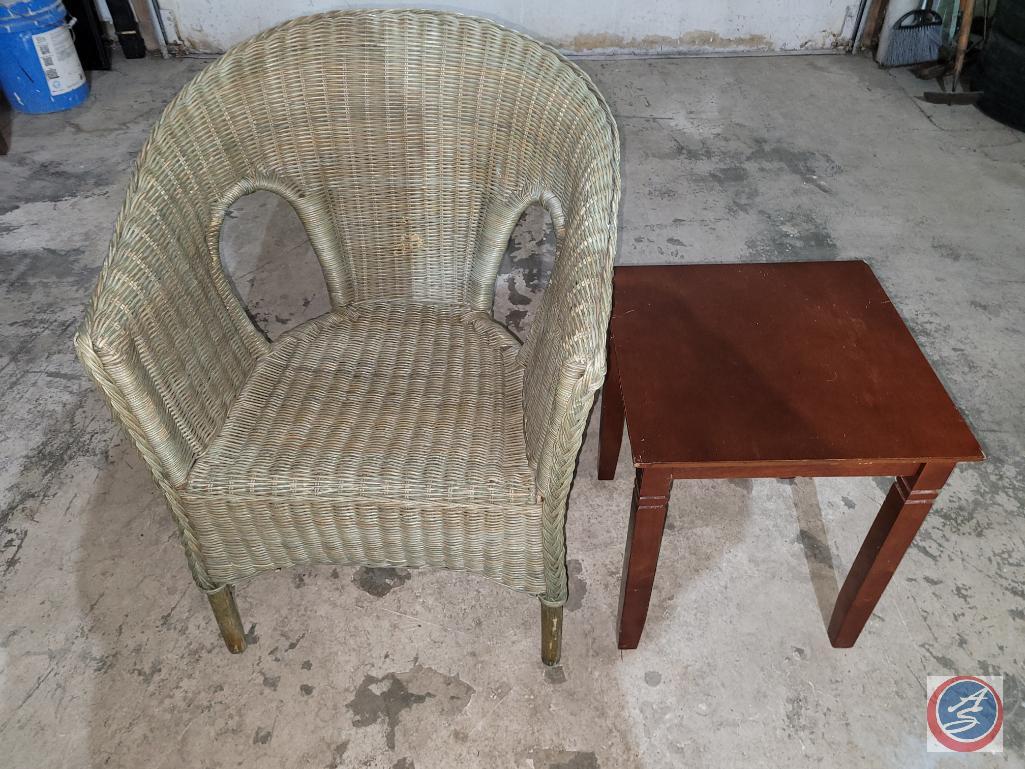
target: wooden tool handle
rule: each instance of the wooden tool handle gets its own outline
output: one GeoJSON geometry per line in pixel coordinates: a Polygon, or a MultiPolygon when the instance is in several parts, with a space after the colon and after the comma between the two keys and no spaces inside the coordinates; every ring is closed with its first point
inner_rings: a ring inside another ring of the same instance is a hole
{"type": "Polygon", "coordinates": [[[970,32],[974,17],[974,12],[975,0],[961,0],[962,15],[961,24],[958,35],[954,71],[953,75],[952,90],[956,90],[959,82],[969,38],[970,32]]]}

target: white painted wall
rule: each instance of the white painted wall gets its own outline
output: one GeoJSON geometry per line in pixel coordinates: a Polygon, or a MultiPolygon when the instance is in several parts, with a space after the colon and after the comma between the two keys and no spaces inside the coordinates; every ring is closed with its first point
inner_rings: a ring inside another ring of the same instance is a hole
{"type": "Polygon", "coordinates": [[[268,27],[292,17],[337,8],[367,6],[425,7],[452,10],[485,16],[549,42],[569,52],[678,52],[822,49],[834,47],[849,33],[859,0],[465,0],[459,5],[420,0],[416,2],[340,2],[336,0],[276,0],[268,3],[249,0],[160,0],[161,6],[173,12],[179,35],[190,49],[216,53],[268,27]]]}

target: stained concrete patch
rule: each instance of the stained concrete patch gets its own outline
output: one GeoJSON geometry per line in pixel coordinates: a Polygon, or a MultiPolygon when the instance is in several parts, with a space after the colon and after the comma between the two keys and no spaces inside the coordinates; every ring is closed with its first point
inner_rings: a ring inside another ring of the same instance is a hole
{"type": "Polygon", "coordinates": [[[344,765],[343,760],[350,744],[350,740],[345,740],[335,745],[332,749],[331,761],[326,765],[325,769],[341,769],[344,765]]]}
{"type": "Polygon", "coordinates": [[[984,675],[1003,675],[1003,700],[1005,708],[1004,735],[1005,751],[1021,754],[1025,749],[1025,688],[1019,675],[1005,670],[1001,672],[995,668],[984,664],[981,669],[984,675]]]}
{"type": "Polygon", "coordinates": [[[840,167],[833,160],[823,153],[800,150],[782,143],[769,141],[765,139],[754,139],[755,147],[747,157],[747,161],[779,165],[805,182],[828,194],[832,194],[832,190],[827,185],[823,178],[834,176],[840,171],[840,167]]]}
{"type": "Polygon", "coordinates": [[[361,728],[385,721],[386,743],[389,749],[395,749],[395,733],[402,712],[425,702],[436,695],[429,692],[421,694],[410,692],[405,683],[394,674],[388,674],[382,679],[367,675],[348,706],[353,713],[352,725],[361,728]]]}
{"type": "Polygon", "coordinates": [[[35,203],[49,203],[99,195],[109,195],[118,179],[124,172],[118,163],[108,162],[109,158],[100,158],[84,168],[72,168],[71,164],[48,161],[39,162],[32,157],[22,153],[14,153],[4,158],[5,172],[18,187],[17,202],[0,203],[0,216],[13,212],[23,205],[35,203]]]}
{"type": "Polygon", "coordinates": [[[802,694],[792,694],[787,696],[785,706],[785,720],[790,732],[794,734],[803,734],[807,733],[808,723],[806,710],[808,705],[806,697],[802,694]]]}
{"type": "Polygon", "coordinates": [[[829,546],[808,530],[800,528],[798,540],[802,546],[808,558],[820,565],[832,568],[833,564],[832,555],[829,546]]]}
{"type": "MultiPolygon", "coordinates": [[[[672,145],[672,156],[681,157],[690,163],[695,164],[710,161],[717,157],[717,151],[700,137],[688,131],[675,131],[668,134],[672,145]]],[[[672,159],[668,157],[664,159],[672,159]]]]}
{"type": "MultiPolygon", "coordinates": [[[[799,179],[802,184],[828,194],[834,194],[828,182],[842,171],[841,166],[826,154],[796,147],[780,139],[770,139],[739,130],[728,136],[717,135],[712,139],[690,136],[688,131],[670,132],[669,138],[675,144],[676,154],[687,161],[686,177],[689,186],[707,189],[712,196],[721,200],[730,216],[752,213],[756,207],[784,191],[788,194],[794,187],[787,181],[788,174],[799,179]]],[[[646,193],[657,199],[673,198],[672,189],[668,194],[660,187],[646,188],[646,193]]]]}
{"type": "Polygon", "coordinates": [[[279,684],[281,679],[281,675],[274,676],[270,675],[263,671],[260,671],[263,686],[272,690],[277,690],[279,684]]]}
{"type": "Polygon", "coordinates": [[[524,212],[514,229],[499,268],[494,301],[494,317],[522,339],[528,333],[532,314],[537,306],[537,299],[542,293],[550,277],[556,250],[556,234],[549,215],[540,205],[532,205],[524,212]]]}
{"type": "Polygon", "coordinates": [[[726,212],[731,217],[750,213],[755,207],[763,193],[761,187],[755,180],[733,181],[741,176],[734,166],[725,166],[709,173],[707,177],[713,194],[722,197],[726,212]]]}
{"type": "Polygon", "coordinates": [[[86,254],[84,248],[57,249],[45,247],[28,250],[8,250],[4,252],[5,265],[3,277],[7,289],[26,289],[38,283],[48,283],[69,281],[83,285],[90,285],[98,274],[100,268],[84,266],[86,254]]]}
{"type": "Polygon", "coordinates": [[[403,757],[399,759],[392,765],[391,769],[415,769],[415,765],[413,759],[407,757],[403,757]]]}
{"type": "Polygon", "coordinates": [[[745,183],[749,178],[749,172],[743,165],[730,165],[718,168],[709,174],[710,178],[719,184],[724,186],[745,183]]]}
{"type": "Polygon", "coordinates": [[[527,756],[532,762],[534,769],[600,769],[596,754],[591,751],[574,751],[551,749],[542,749],[533,751],[527,756]]]}
{"type": "Polygon", "coordinates": [[[799,209],[785,212],[760,212],[765,223],[760,234],[745,241],[749,256],[762,260],[836,260],[840,257],[839,248],[828,227],[814,214],[807,210],[799,209]]]}
{"type": "Polygon", "coordinates": [[[19,564],[19,555],[28,535],[28,529],[9,529],[5,527],[0,530],[0,560],[3,564],[3,568],[0,572],[0,577],[4,577],[19,564]]]}
{"type": "MultiPolygon", "coordinates": [[[[92,394],[80,384],[77,391],[71,395],[71,401],[51,427],[38,433],[38,441],[21,459],[19,473],[6,491],[6,497],[0,508],[0,561],[4,566],[2,574],[6,577],[19,564],[19,556],[30,528],[8,525],[17,512],[31,521],[48,500],[58,492],[65,468],[78,458],[97,451],[97,442],[102,442],[102,428],[88,412],[87,404],[93,403],[92,394]]],[[[2,368],[17,372],[9,387],[32,371],[30,361],[35,359],[36,348],[52,342],[51,333],[58,338],[70,332],[77,322],[72,319],[50,333],[41,334],[44,338],[32,337],[10,348],[10,333],[6,339],[6,361],[2,368]]]]}
{"type": "Polygon", "coordinates": [[[434,707],[431,717],[452,716],[465,709],[475,691],[473,687],[460,679],[458,675],[450,676],[429,667],[416,664],[411,670],[398,673],[388,673],[380,677],[366,675],[352,699],[347,706],[353,714],[352,725],[362,729],[383,721],[387,747],[393,751],[396,744],[396,729],[404,713],[431,700],[434,707]]]}
{"type": "Polygon", "coordinates": [[[524,307],[531,304],[532,294],[529,290],[523,292],[519,291],[517,284],[522,280],[526,280],[524,275],[511,274],[506,277],[506,283],[507,295],[509,304],[519,307],[524,307]]]}
{"type": "MultiPolygon", "coordinates": [[[[957,670],[957,663],[949,656],[935,651],[936,644],[932,642],[919,643],[919,648],[926,652],[939,667],[939,672],[952,673],[957,670]]],[[[931,669],[935,669],[934,665],[931,669]]]]}
{"type": "Polygon", "coordinates": [[[149,685],[162,670],[162,666],[158,660],[154,660],[146,670],[139,668],[133,668],[132,673],[140,677],[145,684],[149,685]]]}
{"type": "Polygon", "coordinates": [[[360,567],[353,575],[352,582],[364,592],[378,598],[383,597],[395,589],[408,582],[411,577],[411,572],[407,569],[384,567],[360,567]]]}
{"type": "Polygon", "coordinates": [[[959,262],[962,258],[964,254],[961,250],[947,243],[934,241],[932,245],[935,252],[942,258],[954,262],[959,262]]]}
{"type": "Polygon", "coordinates": [[[942,519],[947,525],[947,529],[960,537],[971,537],[982,538],[993,524],[980,516],[975,503],[963,504],[951,503],[941,499],[931,514],[942,519]]]}
{"type": "Polygon", "coordinates": [[[583,606],[583,602],[587,592],[587,583],[582,576],[583,568],[581,561],[578,559],[569,559],[567,563],[568,582],[568,597],[565,605],[566,611],[573,612],[578,610],[583,606]]]}
{"type": "Polygon", "coordinates": [[[257,623],[252,623],[244,636],[247,645],[255,645],[259,643],[260,636],[256,633],[257,623]]]}
{"type": "Polygon", "coordinates": [[[925,556],[935,563],[939,563],[939,556],[927,547],[926,545],[919,541],[913,541],[911,546],[918,552],[925,556]]]}
{"type": "Polygon", "coordinates": [[[653,670],[645,671],[644,680],[647,685],[653,687],[660,685],[662,678],[661,674],[657,671],[653,670]]]}

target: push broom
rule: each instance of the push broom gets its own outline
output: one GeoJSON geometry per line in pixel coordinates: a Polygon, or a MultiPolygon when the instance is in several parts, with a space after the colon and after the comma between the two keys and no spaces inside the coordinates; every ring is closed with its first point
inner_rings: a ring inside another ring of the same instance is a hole
{"type": "Polygon", "coordinates": [[[933,62],[938,59],[942,38],[943,18],[936,11],[924,7],[909,12],[901,16],[892,27],[885,52],[879,63],[884,67],[904,66],[926,62],[933,62]]]}

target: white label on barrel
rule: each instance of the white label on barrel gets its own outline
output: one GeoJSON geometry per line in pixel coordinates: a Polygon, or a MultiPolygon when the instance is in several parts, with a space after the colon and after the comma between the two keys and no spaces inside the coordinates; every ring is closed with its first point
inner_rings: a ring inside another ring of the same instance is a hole
{"type": "Polygon", "coordinates": [[[80,87],[86,80],[68,27],[62,25],[49,31],[32,36],[36,50],[51,96],[58,96],[80,87]]]}

